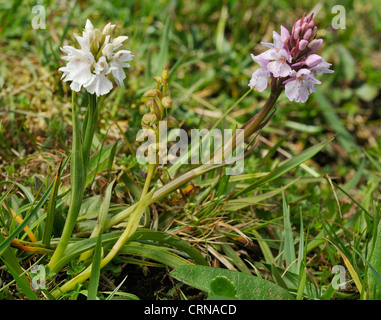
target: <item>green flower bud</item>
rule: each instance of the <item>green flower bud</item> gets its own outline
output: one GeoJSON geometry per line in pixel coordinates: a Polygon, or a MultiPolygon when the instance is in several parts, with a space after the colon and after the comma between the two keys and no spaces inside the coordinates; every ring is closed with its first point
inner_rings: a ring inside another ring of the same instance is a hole
{"type": "Polygon", "coordinates": [[[157,76],[153,78],[159,85],[162,83],[162,78],[157,76]]]}
{"type": "Polygon", "coordinates": [[[157,123],[157,116],[153,113],[148,113],[143,115],[142,120],[141,122],[142,126],[151,126],[157,123]]]}
{"type": "Polygon", "coordinates": [[[162,100],[162,104],[165,108],[169,108],[172,107],[172,99],[168,96],[164,97],[162,100]]]}
{"type": "Polygon", "coordinates": [[[166,118],[162,120],[167,122],[168,127],[173,128],[178,128],[180,127],[178,121],[173,117],[166,117],[166,118]]]}
{"type": "Polygon", "coordinates": [[[167,69],[163,69],[162,72],[161,78],[165,81],[169,79],[168,69],[167,71],[167,69]]]}
{"type": "Polygon", "coordinates": [[[152,98],[158,96],[161,98],[162,98],[162,94],[161,91],[160,91],[156,89],[151,89],[147,91],[146,91],[143,96],[144,97],[152,98]]]}

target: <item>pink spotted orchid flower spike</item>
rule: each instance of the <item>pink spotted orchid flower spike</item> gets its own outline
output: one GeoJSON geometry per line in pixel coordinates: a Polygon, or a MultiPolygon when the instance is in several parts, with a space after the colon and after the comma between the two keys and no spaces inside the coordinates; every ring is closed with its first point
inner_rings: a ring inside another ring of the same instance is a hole
{"type": "Polygon", "coordinates": [[[324,40],[316,38],[317,28],[313,20],[313,14],[307,17],[304,13],[304,16],[294,24],[291,34],[285,27],[281,26],[281,35],[273,31],[273,43],[261,43],[270,49],[256,56],[252,54],[253,60],[259,64],[260,68],[254,72],[250,81],[249,86],[260,92],[264,91],[267,87],[269,78],[276,89],[285,89],[285,93],[290,101],[302,102],[306,102],[310,93],[315,92],[314,85],[322,83],[316,77],[318,73],[333,73],[334,71],[328,68],[332,65],[324,61],[322,57],[315,53],[321,45],[324,40]]]}
{"type": "Polygon", "coordinates": [[[273,43],[262,42],[262,45],[270,49],[256,56],[252,54],[253,60],[259,64],[259,68],[253,73],[248,87],[257,91],[262,92],[270,85],[271,93],[265,104],[260,111],[241,127],[244,131],[244,139],[265,126],[271,118],[274,112],[275,104],[283,90],[290,101],[302,102],[306,102],[310,93],[315,92],[314,85],[322,83],[316,77],[318,73],[333,73],[334,71],[328,68],[332,65],[324,61],[322,57],[315,53],[319,49],[322,44],[323,40],[316,38],[317,32],[317,27],[313,19],[313,14],[307,17],[305,13],[302,18],[294,23],[291,34],[284,26],[281,26],[281,33],[273,32],[273,43]]]}

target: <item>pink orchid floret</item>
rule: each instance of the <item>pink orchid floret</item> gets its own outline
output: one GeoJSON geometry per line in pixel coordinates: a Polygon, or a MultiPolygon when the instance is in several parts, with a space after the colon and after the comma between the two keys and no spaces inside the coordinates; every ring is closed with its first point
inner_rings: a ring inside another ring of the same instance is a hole
{"type": "Polygon", "coordinates": [[[259,67],[252,75],[249,85],[251,88],[255,87],[257,91],[262,92],[267,88],[268,80],[269,77],[271,76],[270,71],[267,70],[268,61],[260,55],[255,57],[252,53],[252,59],[260,65],[260,69],[259,67]]]}
{"type": "Polygon", "coordinates": [[[307,69],[303,68],[297,72],[293,71],[290,78],[285,81],[285,93],[290,101],[302,102],[306,102],[310,93],[315,91],[313,85],[322,83],[318,80],[317,80],[311,71],[307,69]]]}
{"type": "Polygon", "coordinates": [[[284,49],[282,49],[277,52],[274,56],[275,59],[269,62],[267,67],[274,77],[287,77],[290,73],[292,70],[290,65],[289,64],[291,61],[291,57],[289,53],[284,49]]]}
{"type": "Polygon", "coordinates": [[[305,102],[308,98],[309,94],[315,91],[314,84],[320,84],[321,82],[315,78],[318,73],[332,73],[335,71],[328,69],[332,64],[325,62],[323,58],[315,53],[322,45],[322,39],[316,39],[317,29],[313,20],[313,13],[309,16],[304,15],[301,19],[296,21],[292,29],[291,33],[282,25],[280,34],[273,32],[273,43],[261,42],[268,50],[256,56],[252,55],[253,60],[259,64],[260,68],[253,73],[250,81],[249,86],[260,92],[264,91],[267,87],[269,80],[273,83],[277,83],[281,90],[286,89],[286,95],[290,101],[305,102]],[[280,80],[274,82],[272,80],[280,80]]]}

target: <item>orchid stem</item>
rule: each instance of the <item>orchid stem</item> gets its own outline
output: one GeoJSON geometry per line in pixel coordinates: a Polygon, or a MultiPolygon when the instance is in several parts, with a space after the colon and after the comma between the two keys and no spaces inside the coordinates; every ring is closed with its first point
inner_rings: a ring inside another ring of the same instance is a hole
{"type": "Polygon", "coordinates": [[[71,182],[72,186],[71,195],[71,202],[68,214],[60,240],[56,249],[49,263],[50,270],[54,270],[54,267],[63,255],[69,242],[73,230],[75,225],[82,201],[83,197],[85,176],[81,138],[78,118],[77,107],[75,99],[75,93],[73,90],[72,95],[72,115],[73,137],[72,147],[71,168],[71,182]]]}
{"type": "Polygon", "coordinates": [[[79,126],[78,111],[75,99],[76,95],[74,91],[72,91],[72,114],[73,136],[72,150],[71,167],[71,182],[72,186],[71,195],[71,202],[68,214],[65,223],[61,238],[48,266],[52,272],[60,270],[54,270],[57,263],[62,257],[69,243],[70,238],[74,229],[83,199],[88,166],[92,142],[97,124],[98,112],[97,100],[95,95],[90,95],[89,107],[87,109],[82,133],[84,137],[83,145],[81,139],[81,131],[79,126]]]}
{"type": "Polygon", "coordinates": [[[95,94],[89,94],[89,107],[87,108],[85,118],[83,130],[84,137],[83,144],[83,152],[84,170],[86,174],[90,156],[91,148],[95,131],[97,125],[98,115],[98,106],[97,99],[95,94]]]}

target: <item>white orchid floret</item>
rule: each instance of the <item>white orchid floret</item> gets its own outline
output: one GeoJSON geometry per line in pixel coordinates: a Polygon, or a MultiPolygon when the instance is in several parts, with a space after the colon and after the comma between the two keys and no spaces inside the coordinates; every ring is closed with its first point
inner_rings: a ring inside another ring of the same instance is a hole
{"type": "Polygon", "coordinates": [[[97,96],[104,95],[110,92],[113,87],[113,86],[112,82],[108,79],[107,75],[111,72],[111,69],[108,64],[105,57],[103,55],[96,64],[95,62],[94,68],[94,72],[95,74],[92,81],[88,84],[85,87],[89,93],[94,94],[94,92],[97,96]]]}
{"type": "Polygon", "coordinates": [[[133,55],[131,55],[131,51],[125,50],[120,50],[114,54],[113,58],[110,63],[112,67],[112,74],[114,78],[116,83],[121,86],[123,86],[123,81],[126,77],[125,73],[123,69],[124,68],[129,68],[130,64],[126,62],[133,60],[133,55]]]}
{"type": "Polygon", "coordinates": [[[83,36],[81,37],[74,33],[74,35],[76,39],[80,45],[82,50],[90,52],[90,37],[88,33],[87,32],[83,32],[83,36]]]}
{"type": "Polygon", "coordinates": [[[103,47],[102,52],[103,56],[104,56],[108,59],[110,60],[112,58],[114,50],[114,46],[110,43],[107,44],[103,47]]]}
{"type": "Polygon", "coordinates": [[[92,50],[97,51],[101,43],[102,39],[102,35],[100,30],[98,29],[94,29],[92,41],[92,50]]]}
{"type": "Polygon", "coordinates": [[[111,35],[116,25],[111,25],[113,24],[109,23],[103,28],[102,33],[103,36],[111,35]]]}
{"type": "Polygon", "coordinates": [[[129,50],[121,50],[117,51],[128,38],[127,36],[119,36],[113,39],[112,36],[115,26],[109,23],[103,28],[102,32],[94,27],[90,20],[87,21],[81,37],[75,33],[74,35],[79,44],[82,49],[78,49],[71,46],[64,46],[61,50],[67,55],[61,58],[67,62],[67,65],[58,70],[63,72],[62,79],[65,81],[71,81],[71,90],[78,92],[83,87],[90,93],[98,96],[106,94],[112,89],[113,85],[112,78],[117,85],[123,86],[123,81],[126,77],[124,69],[130,67],[129,61],[133,60],[133,56],[129,50]]]}
{"type": "Polygon", "coordinates": [[[113,39],[112,44],[116,50],[118,48],[122,45],[122,43],[128,39],[128,36],[120,36],[118,37],[114,39],[113,39]]]}
{"type": "MultiPolygon", "coordinates": [[[[95,28],[89,19],[87,19],[85,27],[82,38],[88,38],[89,40],[89,46],[88,50],[93,52],[94,55],[94,50],[96,50],[99,46],[101,39],[101,34],[100,30],[95,28]]],[[[80,40],[76,37],[79,43],[81,44],[80,40]]]]}
{"type": "Polygon", "coordinates": [[[78,92],[82,87],[91,82],[94,76],[91,71],[91,66],[93,65],[94,59],[93,55],[89,52],[79,50],[69,46],[65,46],[61,50],[67,54],[67,56],[62,58],[68,61],[67,65],[58,69],[63,72],[62,78],[65,82],[68,81],[72,81],[71,87],[74,91],[78,92]]]}
{"type": "Polygon", "coordinates": [[[89,19],[87,19],[86,22],[85,29],[85,33],[86,31],[89,35],[94,31],[94,27],[93,25],[89,19]]]}

